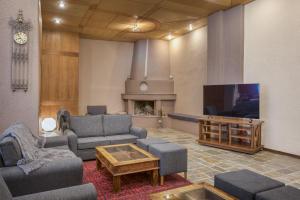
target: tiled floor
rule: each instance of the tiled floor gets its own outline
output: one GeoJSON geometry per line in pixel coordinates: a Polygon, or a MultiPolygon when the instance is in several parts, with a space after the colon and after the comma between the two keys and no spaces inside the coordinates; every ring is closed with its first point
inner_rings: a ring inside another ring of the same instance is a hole
{"type": "Polygon", "coordinates": [[[188,179],[192,182],[206,182],[213,183],[213,178],[215,174],[240,169],[248,169],[270,177],[296,187],[300,189],[300,160],[289,156],[280,155],[265,151],[262,151],[254,155],[243,154],[200,145],[196,141],[197,137],[191,134],[186,133],[170,129],[149,129],[149,137],[159,137],[167,140],[176,143],[186,146],[188,149],[188,179]]]}

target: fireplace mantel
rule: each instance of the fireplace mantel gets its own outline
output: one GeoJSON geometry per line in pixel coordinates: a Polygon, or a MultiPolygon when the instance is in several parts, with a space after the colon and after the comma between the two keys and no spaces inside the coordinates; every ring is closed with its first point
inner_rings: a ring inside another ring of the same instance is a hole
{"type": "Polygon", "coordinates": [[[176,94],[122,94],[122,99],[125,100],[156,100],[173,101],[177,100],[176,99],[176,94]]]}

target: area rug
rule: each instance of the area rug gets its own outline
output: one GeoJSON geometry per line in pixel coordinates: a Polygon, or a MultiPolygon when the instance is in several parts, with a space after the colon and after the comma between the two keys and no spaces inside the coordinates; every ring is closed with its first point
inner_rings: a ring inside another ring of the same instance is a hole
{"type": "Polygon", "coordinates": [[[176,175],[165,176],[165,182],[163,186],[155,186],[155,187],[150,184],[150,179],[148,174],[144,173],[134,174],[123,176],[121,178],[121,191],[118,193],[112,193],[112,175],[104,168],[100,170],[101,171],[96,170],[96,161],[89,161],[84,163],[84,174],[83,172],[84,179],[84,183],[93,183],[96,188],[98,195],[98,200],[149,200],[149,194],[156,192],[159,192],[191,184],[191,183],[179,175],[175,174],[176,175]]]}

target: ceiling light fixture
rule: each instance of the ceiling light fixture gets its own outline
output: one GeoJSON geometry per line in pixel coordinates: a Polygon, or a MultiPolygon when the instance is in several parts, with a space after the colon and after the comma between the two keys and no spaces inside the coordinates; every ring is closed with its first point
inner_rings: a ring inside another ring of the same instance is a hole
{"type": "Polygon", "coordinates": [[[53,20],[55,24],[61,24],[62,20],[59,18],[54,18],[53,20]]]}
{"type": "Polygon", "coordinates": [[[190,31],[194,30],[193,29],[193,25],[191,24],[189,24],[188,29],[190,31]]]}
{"type": "Polygon", "coordinates": [[[135,32],[139,32],[140,30],[140,28],[138,24],[138,16],[135,15],[134,18],[135,18],[135,22],[132,27],[132,31],[135,32]]]}
{"type": "Polygon", "coordinates": [[[135,32],[139,32],[140,28],[139,29],[138,23],[135,23],[132,28],[132,31],[135,32]]]}
{"type": "Polygon", "coordinates": [[[170,32],[167,37],[168,40],[172,40],[174,37],[170,32]]]}
{"type": "Polygon", "coordinates": [[[59,8],[63,8],[61,9],[65,8],[65,2],[62,0],[60,0],[58,3],[59,8]]]}

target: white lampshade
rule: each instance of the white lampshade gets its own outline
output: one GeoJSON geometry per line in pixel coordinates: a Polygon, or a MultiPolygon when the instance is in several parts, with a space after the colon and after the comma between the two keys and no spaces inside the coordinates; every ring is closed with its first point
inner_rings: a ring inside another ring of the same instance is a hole
{"type": "Polygon", "coordinates": [[[54,131],[56,128],[56,120],[53,118],[45,118],[42,120],[41,127],[42,125],[42,130],[47,132],[54,131]]]}

